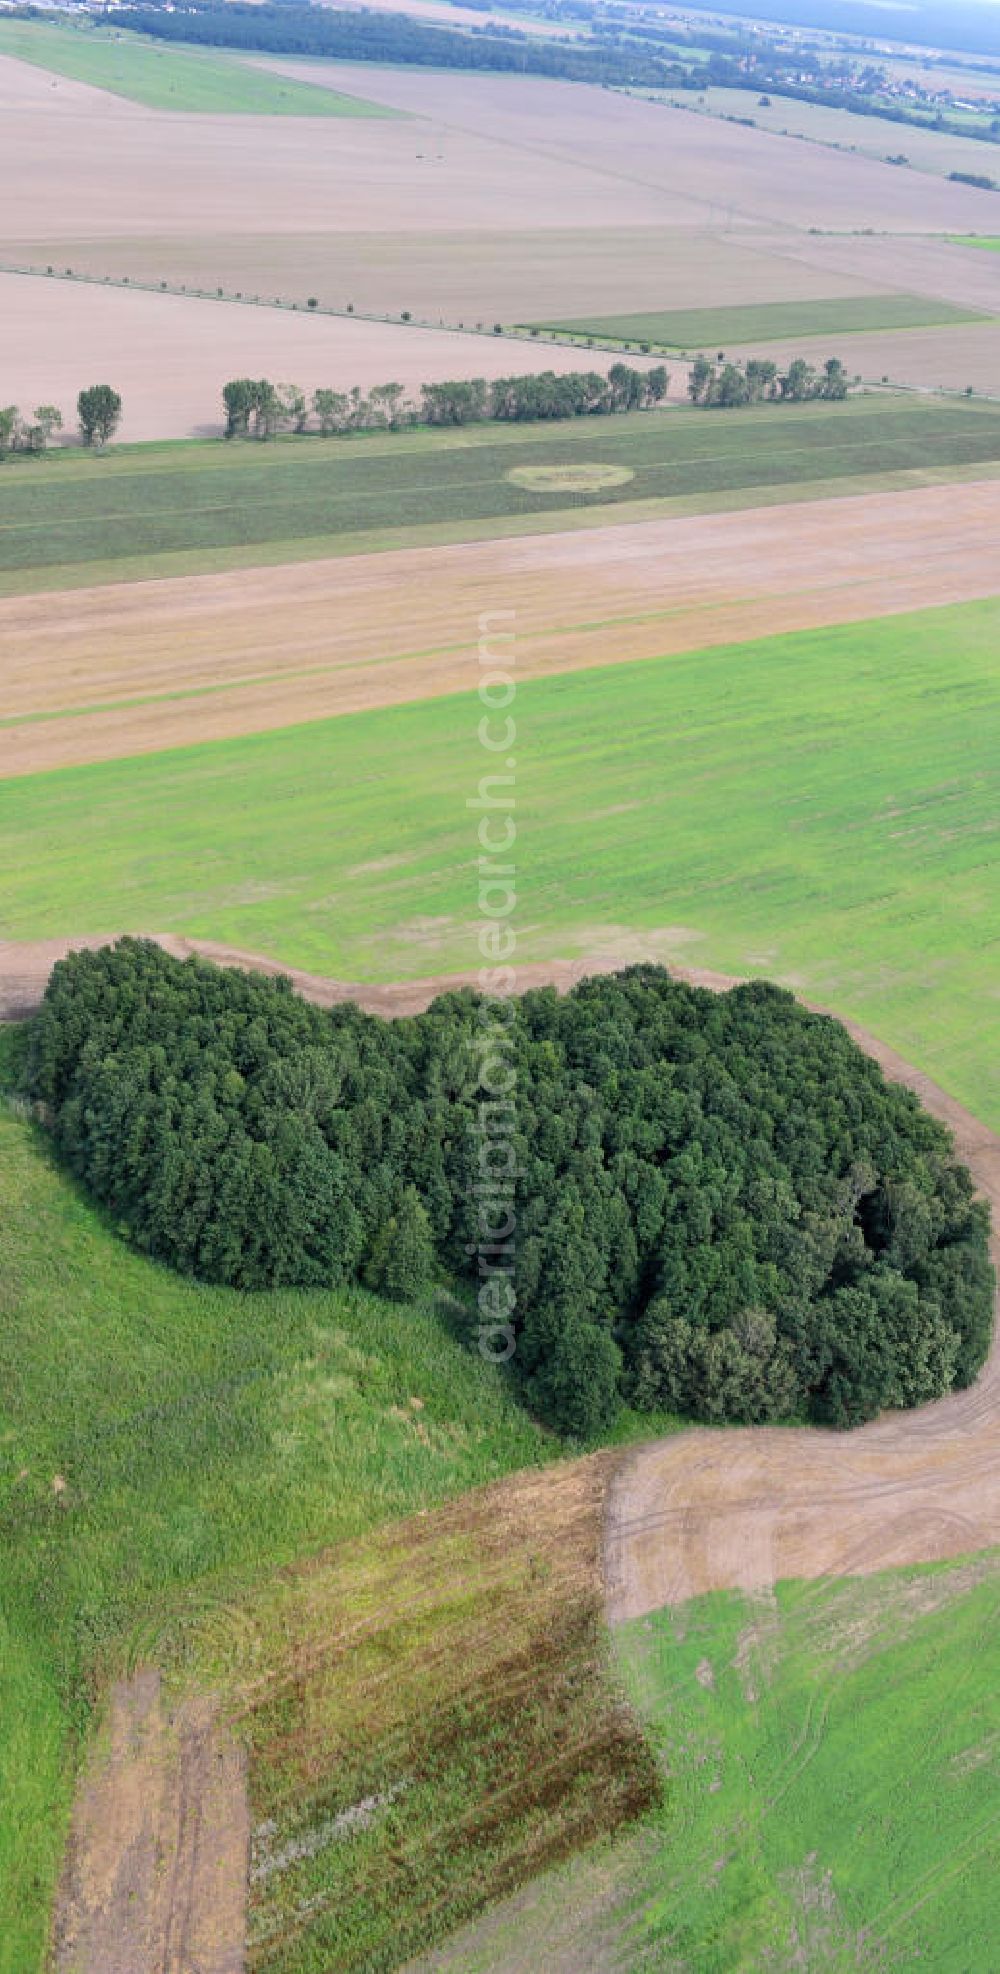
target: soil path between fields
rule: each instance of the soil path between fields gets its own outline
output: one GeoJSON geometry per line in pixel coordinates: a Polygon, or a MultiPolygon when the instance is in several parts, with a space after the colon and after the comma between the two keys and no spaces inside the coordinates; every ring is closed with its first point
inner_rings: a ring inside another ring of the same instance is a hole
{"type": "Polygon", "coordinates": [[[250,1827],[244,1754],[220,1722],[211,1698],[189,1701],[172,1714],[164,1706],[158,1672],[145,1668],[112,1688],[107,1722],[93,1747],[76,1799],[53,1930],[53,1967],[57,1974],[243,1974],[250,1827]]]}
{"type": "MultiPolygon", "coordinates": [[[[976,1385],[914,1412],[890,1414],[849,1434],[809,1428],[698,1429],[641,1446],[624,1457],[609,1495],[605,1555],[608,1615],[614,1623],[712,1589],[766,1587],[781,1578],[852,1574],[954,1556],[1000,1543],[1000,1351],[995,1343],[988,1363],[976,1385]]],[[[349,999],[384,1017],[415,1013],[448,988],[476,984],[476,975],[452,975],[379,985],[340,982],[288,968],[228,946],[164,935],[159,942],[178,958],[196,953],[213,961],[288,976],[304,998],[327,1008],[349,999]]],[[[924,1074],[850,1020],[844,1024],[889,1078],[911,1089],[947,1127],[1000,1229],[1000,1139],[924,1074]]],[[[0,1014],[11,1019],[36,1007],[54,961],[76,945],[107,943],[96,940],[0,944],[0,1014]]],[[[520,988],[551,984],[563,992],[588,975],[615,971],[640,955],[624,950],[519,968],[520,988]]],[[[703,969],[671,968],[680,979],[721,992],[736,983],[731,977],[703,969]]],[[[1000,1263],[1000,1241],[994,1233],[993,1259],[1000,1263]]]]}

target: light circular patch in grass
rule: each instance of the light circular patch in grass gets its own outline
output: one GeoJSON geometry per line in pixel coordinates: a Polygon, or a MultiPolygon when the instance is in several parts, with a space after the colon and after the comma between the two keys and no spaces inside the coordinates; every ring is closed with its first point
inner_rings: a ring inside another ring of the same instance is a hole
{"type": "Polygon", "coordinates": [[[628,482],[634,478],[634,470],[623,465],[581,462],[574,461],[564,464],[514,466],[505,474],[506,479],[516,485],[537,493],[595,493],[628,482]]]}

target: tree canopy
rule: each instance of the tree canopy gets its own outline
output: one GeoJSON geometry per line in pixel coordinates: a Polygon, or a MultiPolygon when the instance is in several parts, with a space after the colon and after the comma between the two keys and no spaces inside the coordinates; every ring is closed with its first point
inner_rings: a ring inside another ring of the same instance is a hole
{"type": "Polygon", "coordinates": [[[323,436],[369,430],[399,430],[418,423],[449,427],[487,420],[521,422],[565,419],[655,408],[668,395],[669,377],[665,364],[655,365],[644,371],[619,362],[612,364],[606,377],[596,372],[519,374],[490,381],[481,378],[446,380],[421,385],[419,406],[407,397],[404,385],[394,381],[373,386],[366,395],[358,385],[345,392],[323,387],[314,391],[308,404],[304,391],[292,384],[274,384],[265,379],[236,378],[225,383],[222,390],[226,438],[269,438],[280,429],[306,430],[312,413],[323,436]]]}
{"type": "Polygon", "coordinates": [[[78,417],[81,436],[84,444],[102,446],[108,443],[117,429],[121,417],[122,403],[120,395],[108,384],[99,384],[80,391],[77,402],[78,417]]]}
{"type": "Polygon", "coordinates": [[[171,959],[150,942],[130,940],[59,962],[31,1031],[29,1088],[51,1124],[58,1153],[140,1247],[188,1274],[245,1287],[363,1281],[405,1301],[435,1280],[481,1289],[485,1275],[517,1331],[513,1363],[530,1405],[560,1428],[583,1436],[608,1424],[622,1400],[711,1420],[811,1419],[844,1426],[971,1382],[988,1351],[993,1306],[987,1216],[945,1130],[859,1050],[841,1026],[761,981],[716,997],[647,966],[583,983],[565,998],[541,989],[506,1004],[500,1049],[510,1094],[498,1102],[481,1067],[481,1036],[501,1032],[495,1005],[467,991],[441,996],[423,1015],[387,1023],[348,1004],[321,1012],[296,997],[288,983],[171,959]],[[511,1186],[508,1221],[484,1180],[483,1144],[502,1148],[511,1186]]]}

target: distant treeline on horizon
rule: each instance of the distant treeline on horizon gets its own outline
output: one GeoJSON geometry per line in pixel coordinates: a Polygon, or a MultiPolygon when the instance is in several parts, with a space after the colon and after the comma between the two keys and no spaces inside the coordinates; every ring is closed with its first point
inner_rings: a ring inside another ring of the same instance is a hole
{"type": "MultiPolygon", "coordinates": [[[[892,28],[899,29],[899,47],[917,45],[931,50],[1000,56],[1000,9],[986,0],[909,0],[905,6],[888,6],[885,0],[764,0],[754,3],[736,9],[741,17],[764,24],[801,27],[876,40],[882,48],[892,37],[892,28]]],[[[687,0],[694,11],[717,14],[716,0],[687,0]]]]}
{"type": "Polygon", "coordinates": [[[646,83],[654,85],[678,80],[678,64],[635,47],[617,48],[573,42],[549,42],[515,28],[463,29],[427,24],[404,14],[343,11],[301,4],[301,0],[261,0],[261,4],[246,4],[244,0],[189,0],[184,9],[147,5],[122,8],[109,16],[116,26],[166,40],[344,60],[501,71],[610,84],[646,83]]]}

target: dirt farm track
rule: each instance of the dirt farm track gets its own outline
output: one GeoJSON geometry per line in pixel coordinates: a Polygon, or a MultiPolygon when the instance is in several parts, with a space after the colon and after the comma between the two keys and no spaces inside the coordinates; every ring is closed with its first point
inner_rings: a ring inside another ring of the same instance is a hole
{"type": "MultiPolygon", "coordinates": [[[[764,1589],[781,1578],[859,1574],[981,1550],[1000,1541],[1000,1352],[997,1341],[978,1384],[915,1412],[892,1414],[850,1433],[805,1429],[696,1430],[640,1447],[625,1456],[609,1492],[605,1556],[607,1610],[616,1623],[712,1589],[764,1589]]],[[[1000,1224],[1000,1139],[876,1038],[848,1022],[854,1037],[891,1079],[909,1087],[954,1134],[958,1150],[1000,1224]]],[[[416,1012],[448,986],[473,984],[473,976],[432,979],[368,988],[290,971],[294,986],[308,999],[326,1007],[348,998],[383,1016],[416,1012]]],[[[37,1004],[52,966],[74,941],[0,944],[0,1018],[22,1016],[37,1004]]],[[[603,953],[591,959],[526,966],[521,971],[521,987],[553,983],[563,992],[586,974],[613,971],[638,955],[603,953]]],[[[214,961],[280,973],[276,964],[209,943],[164,937],[160,943],[180,958],[195,951],[214,961]]],[[[676,970],[691,983],[722,991],[734,982],[720,973],[676,970]]],[[[994,1232],[993,1260],[1000,1263],[1000,1241],[994,1232]]]]}

